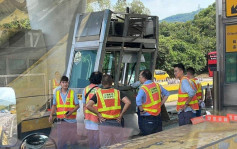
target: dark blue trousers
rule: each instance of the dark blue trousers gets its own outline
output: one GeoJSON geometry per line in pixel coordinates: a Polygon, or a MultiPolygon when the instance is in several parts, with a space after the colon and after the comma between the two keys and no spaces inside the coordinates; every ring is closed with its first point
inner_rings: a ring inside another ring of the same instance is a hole
{"type": "Polygon", "coordinates": [[[160,114],[157,116],[140,116],[140,128],[142,135],[145,135],[143,136],[155,133],[162,131],[162,122],[160,114]]]}
{"type": "Polygon", "coordinates": [[[191,118],[195,117],[192,111],[189,111],[185,112],[181,112],[178,114],[179,122],[179,126],[190,124],[191,124],[191,118]]]}

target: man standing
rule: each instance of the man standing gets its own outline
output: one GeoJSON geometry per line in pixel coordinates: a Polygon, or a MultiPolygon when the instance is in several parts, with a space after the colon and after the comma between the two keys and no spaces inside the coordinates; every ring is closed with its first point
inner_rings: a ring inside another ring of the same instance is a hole
{"type": "Polygon", "coordinates": [[[187,124],[191,124],[191,123],[190,119],[193,118],[193,113],[196,113],[196,111],[194,111],[199,109],[198,101],[196,100],[191,101],[192,99],[196,97],[196,95],[195,97],[196,92],[193,87],[188,78],[184,76],[184,73],[185,69],[183,64],[182,63],[174,65],[174,76],[180,80],[178,94],[178,100],[176,109],[178,113],[179,121],[179,126],[185,125],[187,124]]]}
{"type": "Polygon", "coordinates": [[[138,92],[138,94],[136,98],[136,103],[140,112],[140,129],[143,136],[162,131],[162,122],[160,113],[161,111],[161,107],[165,102],[169,96],[169,92],[166,90],[160,85],[153,82],[152,81],[152,73],[147,69],[145,70],[144,70],[140,73],[139,78],[140,82],[143,84],[138,92]]]}
{"type": "Polygon", "coordinates": [[[101,146],[108,146],[123,141],[123,133],[121,124],[121,120],[124,114],[127,110],[131,103],[129,99],[125,96],[118,90],[112,88],[112,84],[113,80],[112,80],[111,76],[106,74],[102,78],[102,82],[103,88],[97,90],[96,95],[93,96],[91,100],[87,103],[86,108],[87,106],[88,110],[94,113],[98,116],[100,123],[99,133],[100,141],[101,146]],[[124,106],[122,110],[121,109],[120,99],[124,104],[124,106]],[[95,104],[97,104],[98,111],[92,106],[95,104]]]}
{"type": "Polygon", "coordinates": [[[201,107],[203,100],[202,86],[200,82],[199,82],[197,78],[195,78],[195,72],[194,68],[190,67],[187,69],[187,77],[191,80],[194,85],[194,87],[196,91],[196,97],[198,101],[199,105],[199,110],[196,110],[196,114],[197,118],[199,116],[201,116],[201,107]]]}
{"type": "Polygon", "coordinates": [[[57,131],[57,140],[58,148],[67,148],[67,144],[69,141],[72,145],[75,141],[77,141],[77,130],[77,124],[76,126],[77,121],[76,118],[77,110],[79,107],[79,102],[77,96],[72,89],[68,89],[69,83],[68,77],[64,76],[63,75],[60,81],[61,89],[56,91],[56,94],[54,94],[53,99],[53,103],[49,119],[49,122],[52,122],[53,115],[56,109],[57,121],[56,129],[57,131]]]}
{"type": "MultiPolygon", "coordinates": [[[[98,120],[98,116],[92,112],[89,111],[86,107],[86,105],[91,98],[92,98],[99,88],[98,86],[101,84],[102,77],[102,73],[100,72],[92,72],[90,78],[89,77],[90,85],[87,86],[83,92],[82,96],[84,116],[85,120],[84,119],[85,125],[86,130],[87,128],[87,133],[89,144],[90,149],[97,149],[100,147],[99,138],[98,120]]],[[[93,107],[96,111],[97,109],[97,104],[96,103],[93,107]]]]}

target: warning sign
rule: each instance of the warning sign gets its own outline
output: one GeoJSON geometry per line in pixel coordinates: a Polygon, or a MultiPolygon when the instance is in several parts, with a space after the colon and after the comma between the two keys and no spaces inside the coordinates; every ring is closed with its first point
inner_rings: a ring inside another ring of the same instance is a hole
{"type": "Polygon", "coordinates": [[[227,26],[226,27],[226,52],[237,52],[237,25],[229,25],[227,26]]]}
{"type": "Polygon", "coordinates": [[[237,0],[226,0],[226,16],[228,17],[237,16],[237,0]]]}

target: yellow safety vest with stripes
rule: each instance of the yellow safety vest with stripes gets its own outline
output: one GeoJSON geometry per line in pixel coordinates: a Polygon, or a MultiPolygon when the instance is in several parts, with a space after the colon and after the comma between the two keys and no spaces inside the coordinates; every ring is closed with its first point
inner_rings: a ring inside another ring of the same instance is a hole
{"type": "Polygon", "coordinates": [[[97,98],[97,104],[98,112],[101,113],[102,117],[106,119],[115,119],[119,117],[121,112],[120,95],[120,91],[112,88],[109,89],[98,89],[96,94],[97,98]]]}
{"type": "MultiPolygon", "coordinates": [[[[183,77],[180,81],[178,93],[178,100],[176,108],[177,112],[178,111],[185,105],[189,97],[188,93],[184,92],[182,92],[181,87],[182,81],[185,79],[187,79],[191,87],[194,89],[193,85],[190,83],[188,78],[187,77],[183,77]]],[[[188,106],[189,106],[194,110],[199,110],[198,100],[197,99],[196,94],[191,101],[190,101],[188,106]]]]}
{"type": "Polygon", "coordinates": [[[76,119],[76,113],[78,112],[74,112],[68,117],[66,117],[67,110],[68,111],[72,111],[75,107],[74,96],[74,92],[73,90],[69,90],[66,98],[66,102],[64,103],[60,94],[60,90],[59,89],[56,93],[56,108],[57,108],[56,112],[57,118],[64,119],[62,118],[72,119],[76,119]]]}
{"type": "Polygon", "coordinates": [[[198,100],[202,100],[202,88],[201,83],[197,83],[198,78],[197,80],[197,78],[192,78],[194,79],[190,79],[195,85],[197,91],[196,94],[198,100]]]}
{"type": "MultiPolygon", "coordinates": [[[[97,85],[93,84],[91,84],[89,85],[85,88],[84,96],[85,95],[90,91],[90,92],[87,97],[86,100],[86,105],[88,102],[94,95],[97,91],[98,88],[99,90],[99,87],[92,88],[97,85]]],[[[98,123],[98,116],[94,113],[90,111],[85,107],[85,119],[88,120],[92,121],[96,123],[98,123]]],[[[97,109],[97,104],[95,104],[93,105],[94,109],[98,110],[97,109]]]]}
{"type": "Polygon", "coordinates": [[[146,102],[142,104],[143,109],[150,114],[154,116],[156,116],[160,114],[161,108],[161,90],[160,85],[153,82],[149,84],[145,84],[141,86],[141,89],[145,92],[146,96],[146,102]]]}

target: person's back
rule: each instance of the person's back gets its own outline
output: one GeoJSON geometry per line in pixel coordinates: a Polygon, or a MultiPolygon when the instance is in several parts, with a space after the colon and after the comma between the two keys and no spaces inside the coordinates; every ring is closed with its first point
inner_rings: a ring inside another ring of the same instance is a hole
{"type": "MultiPolygon", "coordinates": [[[[84,90],[82,95],[83,107],[85,121],[85,128],[87,129],[87,133],[89,145],[90,148],[98,148],[100,147],[99,138],[98,120],[98,116],[95,114],[89,111],[86,107],[86,105],[90,99],[94,96],[99,88],[99,84],[101,84],[102,74],[101,72],[93,72],[90,77],[89,79],[90,83],[84,90]]],[[[97,105],[94,105],[95,110],[97,110],[97,105]]]]}
{"type": "Polygon", "coordinates": [[[123,137],[123,133],[121,124],[121,120],[123,115],[130,105],[131,103],[127,97],[122,95],[119,90],[112,88],[112,80],[111,76],[107,75],[103,75],[102,82],[103,88],[97,90],[96,94],[92,98],[88,103],[86,107],[92,112],[97,114],[98,118],[99,116],[100,125],[99,129],[100,139],[101,146],[106,146],[121,142],[124,138],[123,137]],[[125,108],[121,109],[121,105],[120,103],[121,101],[125,103],[124,107],[125,108]],[[94,104],[97,104],[98,111],[96,111],[93,107],[94,104]]]}

